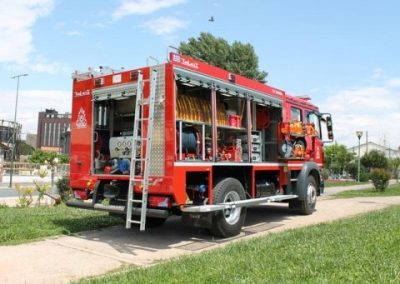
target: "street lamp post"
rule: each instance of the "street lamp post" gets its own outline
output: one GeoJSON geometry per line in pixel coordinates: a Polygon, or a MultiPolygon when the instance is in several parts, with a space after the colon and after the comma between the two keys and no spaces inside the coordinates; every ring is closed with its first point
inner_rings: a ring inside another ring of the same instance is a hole
{"type": "Polygon", "coordinates": [[[360,140],[363,134],[363,132],[361,131],[356,131],[356,134],[358,138],[358,157],[357,174],[357,182],[360,182],[360,140]]]}
{"type": "Polygon", "coordinates": [[[16,98],[15,105],[14,119],[14,123],[13,140],[12,138],[13,143],[11,155],[11,159],[10,178],[9,186],[11,189],[12,185],[12,181],[14,169],[14,159],[16,144],[16,137],[17,129],[16,125],[17,111],[18,102],[19,88],[20,77],[28,76],[28,74],[20,74],[12,77],[10,78],[15,79],[17,79],[17,81],[16,98]]]}

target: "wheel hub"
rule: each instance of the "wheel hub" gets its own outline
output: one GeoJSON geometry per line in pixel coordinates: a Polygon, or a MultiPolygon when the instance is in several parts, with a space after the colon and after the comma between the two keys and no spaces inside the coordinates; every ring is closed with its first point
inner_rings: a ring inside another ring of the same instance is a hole
{"type": "Polygon", "coordinates": [[[309,205],[315,204],[316,202],[317,195],[316,191],[316,187],[311,183],[309,183],[307,189],[307,201],[309,205]]]}
{"type": "MultiPolygon", "coordinates": [[[[240,207],[238,208],[234,207],[236,208],[225,209],[224,212],[224,217],[227,223],[231,225],[236,224],[240,218],[241,209],[240,207]]],[[[240,197],[238,193],[234,191],[231,191],[227,193],[224,199],[224,203],[232,202],[241,200],[240,199],[240,197]]]]}

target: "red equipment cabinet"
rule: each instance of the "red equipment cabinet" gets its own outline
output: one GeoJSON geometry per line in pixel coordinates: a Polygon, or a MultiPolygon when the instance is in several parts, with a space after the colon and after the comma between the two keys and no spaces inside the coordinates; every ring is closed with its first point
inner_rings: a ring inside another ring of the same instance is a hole
{"type": "MultiPolygon", "coordinates": [[[[138,118],[135,109],[138,85],[142,83],[144,100],[150,98],[150,74],[156,74],[155,93],[157,103],[154,111],[153,134],[151,138],[152,155],[149,166],[150,171],[147,208],[147,225],[161,225],[170,214],[182,214],[185,220],[199,226],[208,227],[215,236],[228,237],[239,233],[245,218],[245,207],[268,201],[288,201],[290,206],[305,214],[311,214],[314,209],[317,195],[323,192],[323,181],[319,173],[323,163],[321,124],[329,125],[328,131],[332,132],[330,114],[322,114],[306,99],[289,96],[283,91],[180,54],[171,53],[169,61],[163,64],[118,72],[109,70],[73,74],[73,98],[71,132],[70,184],[77,198],[84,200],[91,198],[92,202],[68,202],[69,206],[109,211],[115,213],[126,214],[129,180],[141,170],[140,166],[134,166],[135,173],[130,172],[131,153],[134,121],[138,118]],[[290,116],[292,108],[302,115],[299,122],[290,116]],[[143,74],[143,82],[139,82],[139,73],[143,74]],[[104,205],[104,199],[108,200],[110,205],[104,205]]],[[[142,195],[143,187],[136,185],[133,190],[136,195],[142,195]]],[[[140,136],[147,136],[146,124],[142,124],[140,136]]],[[[144,107],[143,116],[149,116],[149,109],[144,107]]]]}

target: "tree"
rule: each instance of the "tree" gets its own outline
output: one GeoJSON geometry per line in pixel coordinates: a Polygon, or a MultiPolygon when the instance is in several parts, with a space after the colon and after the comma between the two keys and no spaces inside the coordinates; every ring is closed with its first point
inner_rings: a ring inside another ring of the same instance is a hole
{"type": "Polygon", "coordinates": [[[389,165],[388,160],[383,152],[375,150],[371,150],[370,152],[366,154],[361,158],[361,162],[364,167],[368,169],[368,171],[369,171],[374,168],[387,169],[389,165]]]}
{"type": "Polygon", "coordinates": [[[258,62],[258,58],[252,45],[248,43],[246,45],[236,40],[231,46],[224,38],[215,38],[212,34],[202,32],[198,38],[189,38],[187,42],[181,42],[179,49],[181,53],[206,62],[208,63],[249,78],[264,82],[267,76],[267,72],[259,70],[258,62]]]}
{"type": "Polygon", "coordinates": [[[16,146],[17,151],[18,155],[31,155],[35,149],[35,148],[30,145],[29,145],[24,141],[17,141],[16,146]]]}
{"type": "Polygon", "coordinates": [[[352,161],[354,158],[353,154],[348,152],[346,146],[344,145],[338,144],[334,144],[329,146],[325,148],[325,155],[324,153],[325,161],[325,166],[334,173],[341,174],[347,167],[350,161],[352,161]]]}
{"type": "Polygon", "coordinates": [[[393,158],[395,159],[391,159],[389,163],[390,164],[390,168],[392,172],[393,176],[397,181],[398,183],[399,179],[399,174],[400,162],[400,158],[393,158]]]}

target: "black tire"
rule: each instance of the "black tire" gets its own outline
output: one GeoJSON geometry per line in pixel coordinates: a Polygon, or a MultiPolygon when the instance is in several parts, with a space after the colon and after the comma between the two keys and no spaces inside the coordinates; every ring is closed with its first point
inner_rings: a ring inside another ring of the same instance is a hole
{"type": "Polygon", "coordinates": [[[296,210],[299,214],[306,215],[311,215],[315,210],[316,203],[317,199],[317,183],[312,175],[307,176],[306,184],[306,188],[302,189],[306,191],[306,199],[304,200],[297,200],[299,199],[289,201],[289,208],[292,209],[296,210]]]}
{"type": "MultiPolygon", "coordinates": [[[[213,235],[222,238],[231,237],[239,234],[244,223],[245,218],[246,214],[246,208],[242,207],[232,209],[220,211],[213,214],[212,219],[212,223],[210,231],[213,235]]],[[[243,186],[237,179],[233,178],[225,178],[219,182],[214,188],[213,193],[213,204],[243,200],[246,198],[245,192],[243,186]]]]}

